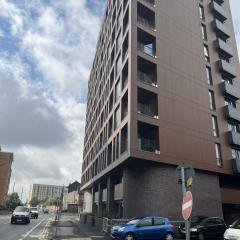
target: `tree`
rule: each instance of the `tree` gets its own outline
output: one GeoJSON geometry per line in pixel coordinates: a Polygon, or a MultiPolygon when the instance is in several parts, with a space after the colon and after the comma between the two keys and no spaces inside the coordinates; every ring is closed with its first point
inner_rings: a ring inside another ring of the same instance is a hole
{"type": "Polygon", "coordinates": [[[35,207],[39,205],[39,201],[38,198],[34,197],[33,197],[30,202],[31,207],[35,207]]]}
{"type": "Polygon", "coordinates": [[[14,210],[17,206],[21,205],[21,201],[19,197],[18,193],[14,192],[15,193],[9,194],[7,195],[6,202],[6,207],[10,210],[14,210]]]}

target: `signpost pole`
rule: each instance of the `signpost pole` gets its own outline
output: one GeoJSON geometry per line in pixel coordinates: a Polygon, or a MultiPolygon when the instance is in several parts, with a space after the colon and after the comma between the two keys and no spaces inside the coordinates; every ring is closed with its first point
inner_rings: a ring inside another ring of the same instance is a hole
{"type": "MultiPolygon", "coordinates": [[[[181,167],[181,171],[182,187],[182,191],[184,197],[186,193],[186,189],[185,174],[185,168],[183,167],[181,167]]],[[[190,224],[189,220],[185,220],[186,237],[186,240],[190,240],[190,224]]]]}

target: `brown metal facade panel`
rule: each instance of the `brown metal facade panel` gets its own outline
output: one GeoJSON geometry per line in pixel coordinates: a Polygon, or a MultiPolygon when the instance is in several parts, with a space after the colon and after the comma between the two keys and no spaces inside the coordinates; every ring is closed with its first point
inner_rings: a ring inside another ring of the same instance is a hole
{"type": "MultiPolygon", "coordinates": [[[[167,0],[155,1],[154,7],[146,0],[124,1],[110,1],[107,7],[99,39],[95,58],[90,77],[88,99],[82,180],[82,189],[85,189],[117,167],[130,157],[175,165],[185,162],[191,164],[197,169],[220,173],[233,174],[231,162],[232,158],[231,147],[227,136],[228,126],[223,109],[225,103],[223,94],[219,87],[222,78],[217,63],[220,57],[214,44],[217,38],[213,25],[214,17],[210,7],[211,0],[198,1],[188,0],[177,1],[173,0],[167,0]],[[139,150],[138,123],[146,123],[150,126],[156,126],[159,137],[159,152],[150,152],[139,150]],[[139,88],[144,89],[152,94],[157,94],[157,112],[158,118],[139,113],[138,98],[139,88]],[[113,116],[113,126],[115,110],[124,105],[122,100],[126,91],[128,96],[127,109],[127,115],[116,129],[109,135],[110,120],[113,116]],[[117,101],[113,105],[113,109],[109,111],[110,100],[115,94],[118,78],[122,83],[126,74],[123,69],[128,71],[128,82],[117,101]],[[114,157],[112,152],[116,152],[116,142],[119,134],[121,147],[122,130],[127,126],[127,151],[122,155],[120,151],[119,157],[114,157]],[[149,81],[149,76],[139,75],[139,64],[146,70],[156,65],[157,84],[147,84],[143,80],[149,81]],[[215,151],[215,143],[220,143],[223,165],[218,167],[215,151]],[[211,116],[217,116],[219,137],[213,137],[212,121],[211,116]],[[210,110],[209,103],[209,90],[213,91],[215,99],[216,110],[210,110]],[[122,53],[122,70],[111,79],[112,73],[116,73],[118,56],[122,53]],[[206,74],[206,66],[211,68],[213,85],[208,85],[206,74]],[[205,62],[203,49],[204,44],[208,47],[210,62],[205,62]],[[201,23],[206,27],[207,40],[202,40],[201,23]],[[121,30],[123,35],[121,45],[117,48],[117,37],[121,30]],[[143,20],[144,14],[151,19],[155,18],[155,26],[151,28],[152,22],[143,20]],[[199,13],[199,5],[203,7],[205,19],[201,21],[199,13]],[[121,24],[116,27],[121,8],[122,13],[121,24]],[[102,145],[101,134],[106,135],[102,145]],[[114,51],[115,55],[112,65],[110,64],[114,51]],[[149,43],[154,45],[156,46],[149,50],[149,43]],[[144,48],[137,42],[145,42],[144,48]],[[112,159],[107,163],[109,154],[112,159]],[[124,58],[125,49],[128,48],[127,53],[124,58]],[[128,35],[128,44],[125,40],[128,35]],[[112,29],[116,30],[114,35],[112,29]]],[[[230,64],[235,67],[238,76],[240,75],[236,43],[230,9],[229,0],[225,0],[222,6],[227,12],[227,19],[224,25],[232,33],[227,43],[233,50],[234,56],[230,60],[230,64]]],[[[240,87],[239,77],[234,80],[234,86],[240,87]]]]}

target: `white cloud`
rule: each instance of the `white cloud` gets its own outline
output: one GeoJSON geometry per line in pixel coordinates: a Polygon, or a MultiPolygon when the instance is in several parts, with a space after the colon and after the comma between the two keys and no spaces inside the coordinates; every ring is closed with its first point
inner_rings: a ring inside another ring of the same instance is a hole
{"type": "MultiPolygon", "coordinates": [[[[84,137],[84,123],[85,119],[87,82],[94,53],[100,25],[101,11],[103,4],[98,1],[94,3],[98,8],[98,13],[95,13],[87,7],[88,0],[57,0],[43,1],[39,0],[25,1],[0,0],[0,18],[7,22],[10,26],[7,38],[13,40],[15,45],[0,49],[0,111],[7,113],[0,117],[0,143],[4,150],[13,151],[15,155],[11,185],[16,182],[15,189],[20,192],[23,185],[25,196],[27,196],[28,186],[33,182],[65,185],[74,180],[80,180],[83,143],[84,137]]],[[[8,30],[0,26],[0,33],[3,38],[8,30]]]]}

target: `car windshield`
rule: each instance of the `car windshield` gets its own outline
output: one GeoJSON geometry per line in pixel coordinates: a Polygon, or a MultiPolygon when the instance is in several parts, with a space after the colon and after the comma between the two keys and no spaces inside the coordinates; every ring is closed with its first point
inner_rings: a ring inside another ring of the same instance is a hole
{"type": "Polygon", "coordinates": [[[131,220],[125,224],[129,225],[134,225],[138,223],[140,219],[133,219],[131,220]]]}
{"type": "Polygon", "coordinates": [[[233,223],[231,227],[232,228],[236,229],[240,229],[240,219],[239,219],[233,223]]]}
{"type": "Polygon", "coordinates": [[[191,225],[194,226],[198,225],[198,224],[202,223],[203,220],[207,218],[203,216],[195,216],[197,217],[193,217],[191,220],[191,225]]]}
{"type": "Polygon", "coordinates": [[[31,210],[35,211],[39,210],[35,207],[32,207],[31,210]]]}
{"type": "Polygon", "coordinates": [[[17,207],[16,206],[15,212],[29,212],[29,208],[21,206],[17,207]]]}

